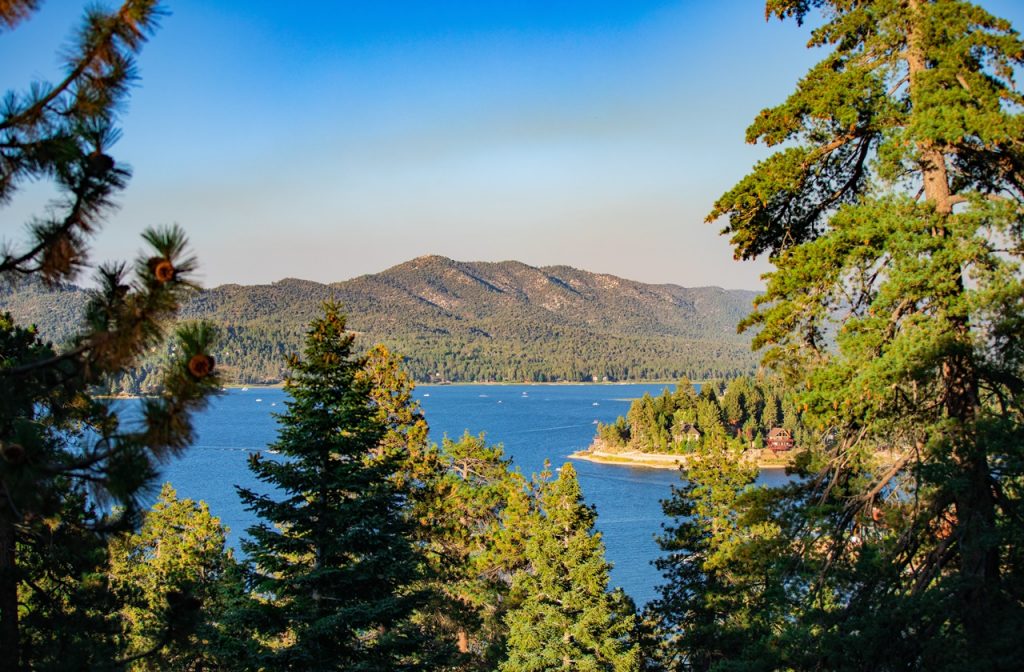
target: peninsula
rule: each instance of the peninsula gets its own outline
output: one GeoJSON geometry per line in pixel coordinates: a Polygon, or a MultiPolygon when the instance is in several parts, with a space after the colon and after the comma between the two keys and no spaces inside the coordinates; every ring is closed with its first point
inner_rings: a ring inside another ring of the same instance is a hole
{"type": "MultiPolygon", "coordinates": [[[[649,453],[633,450],[609,450],[606,446],[593,444],[586,449],[569,454],[570,459],[596,463],[630,467],[677,470],[681,468],[685,470],[694,453],[649,453]]],[[[757,469],[784,469],[793,464],[794,452],[776,453],[767,449],[751,449],[744,452],[744,459],[756,463],[757,469]]]]}
{"type": "Polygon", "coordinates": [[[730,445],[748,461],[761,469],[780,469],[792,465],[800,442],[806,434],[800,411],[792,402],[779,381],[762,376],[754,377],[736,377],[726,384],[714,381],[696,385],[684,378],[671,391],[667,386],[657,398],[647,394],[632,403],[626,416],[620,416],[613,424],[599,424],[591,446],[570,455],[572,459],[627,466],[666,469],[686,468],[689,462],[701,453],[710,439],[730,445]]]}

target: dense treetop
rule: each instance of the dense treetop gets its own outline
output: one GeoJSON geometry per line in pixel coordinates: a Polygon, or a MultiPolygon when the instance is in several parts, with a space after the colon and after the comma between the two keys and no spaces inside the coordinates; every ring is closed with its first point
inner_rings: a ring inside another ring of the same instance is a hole
{"type": "Polygon", "coordinates": [[[672,391],[666,387],[658,397],[646,394],[632,402],[626,416],[621,416],[611,424],[598,424],[594,447],[613,450],[618,448],[653,453],[690,453],[709,441],[717,441],[719,436],[734,441],[743,448],[764,448],[772,429],[785,429],[798,445],[817,439],[803,426],[800,409],[795,406],[793,397],[778,378],[742,376],[725,383],[704,383],[698,393],[688,379],[681,380],[672,391]]]}
{"type": "Polygon", "coordinates": [[[809,443],[801,480],[774,491],[747,490],[742,478],[725,480],[713,474],[680,493],[671,507],[676,516],[689,516],[688,496],[706,503],[698,521],[681,521],[667,541],[678,563],[660,612],[685,651],[672,662],[674,669],[1010,669],[1020,666],[1024,597],[1020,552],[1024,366],[1020,326],[1024,321],[1024,97],[1015,79],[1024,64],[1024,42],[1008,22],[962,0],[768,0],[767,16],[814,23],[809,44],[824,54],[784,102],[760,112],[746,138],[777,149],[718,200],[708,219],[725,218],[737,258],[768,254],[776,267],[745,326],[758,328],[753,343],[765,353],[762,361],[784,375],[819,440],[809,443]],[[704,638],[691,638],[690,618],[701,618],[704,638]]]}

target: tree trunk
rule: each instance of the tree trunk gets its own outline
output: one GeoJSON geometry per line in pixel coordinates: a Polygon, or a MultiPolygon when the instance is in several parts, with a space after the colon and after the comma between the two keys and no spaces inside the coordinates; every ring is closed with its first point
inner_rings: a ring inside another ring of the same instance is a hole
{"type": "MultiPolygon", "coordinates": [[[[997,621],[1000,568],[999,548],[994,542],[996,525],[995,503],[986,451],[979,445],[975,429],[980,404],[977,373],[972,351],[972,335],[968,317],[959,311],[945,315],[955,336],[954,346],[959,350],[947,354],[941,368],[945,415],[957,422],[951,448],[962,478],[953,495],[957,518],[956,536],[960,551],[960,574],[963,584],[961,599],[963,605],[962,620],[968,640],[969,650],[986,651],[994,633],[990,625],[997,621]]],[[[953,194],[950,188],[946,163],[948,148],[937,146],[933,141],[920,141],[918,145],[925,197],[944,218],[953,216],[953,194]]],[[[920,77],[928,67],[922,28],[927,18],[922,0],[909,0],[909,17],[907,58],[912,116],[920,113],[920,77]]],[[[954,289],[945,297],[935,297],[947,305],[962,301],[966,290],[963,280],[963,269],[955,262],[943,271],[955,279],[954,289]]],[[[944,238],[948,236],[948,227],[940,226],[932,235],[944,238]]]]}
{"type": "Polygon", "coordinates": [[[20,662],[17,582],[16,569],[16,539],[14,526],[6,511],[0,509],[0,658],[15,671],[21,669],[20,662]]]}
{"type": "Polygon", "coordinates": [[[978,407],[977,382],[972,363],[965,357],[956,357],[943,365],[943,378],[946,389],[946,414],[959,421],[958,433],[953,437],[953,454],[964,480],[954,494],[957,523],[956,535],[960,551],[960,574],[964,582],[961,597],[964,606],[963,619],[971,650],[988,651],[991,638],[996,636],[993,627],[999,619],[1000,565],[999,547],[994,543],[996,523],[995,505],[986,451],[977,444],[977,437],[972,427],[978,407]]]}

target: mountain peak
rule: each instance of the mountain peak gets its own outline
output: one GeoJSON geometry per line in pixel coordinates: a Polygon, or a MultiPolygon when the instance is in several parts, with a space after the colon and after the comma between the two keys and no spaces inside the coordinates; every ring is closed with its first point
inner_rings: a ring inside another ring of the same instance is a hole
{"type": "Polygon", "coordinates": [[[446,256],[434,254],[427,254],[416,257],[413,259],[398,265],[396,267],[411,265],[413,266],[426,265],[442,265],[447,266],[457,264],[458,262],[446,256]]]}

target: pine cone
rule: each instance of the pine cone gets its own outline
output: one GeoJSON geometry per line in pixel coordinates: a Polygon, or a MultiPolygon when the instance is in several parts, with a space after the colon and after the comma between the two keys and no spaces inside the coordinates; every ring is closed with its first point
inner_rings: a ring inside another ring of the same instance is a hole
{"type": "Polygon", "coordinates": [[[176,270],[169,260],[158,257],[154,257],[148,260],[148,265],[158,282],[162,284],[166,283],[174,279],[176,275],[176,270]]]}
{"type": "Polygon", "coordinates": [[[22,445],[15,443],[4,443],[0,445],[0,456],[7,462],[11,464],[21,464],[25,458],[25,450],[22,445]]]}
{"type": "Polygon", "coordinates": [[[213,357],[205,354],[196,354],[188,361],[188,369],[191,375],[197,379],[202,379],[209,375],[213,370],[215,365],[215,361],[213,357]]]}
{"type": "Polygon", "coordinates": [[[101,177],[113,170],[115,163],[112,157],[103,153],[98,151],[94,151],[86,158],[86,173],[92,177],[101,177]]]}

